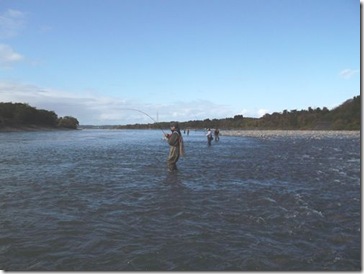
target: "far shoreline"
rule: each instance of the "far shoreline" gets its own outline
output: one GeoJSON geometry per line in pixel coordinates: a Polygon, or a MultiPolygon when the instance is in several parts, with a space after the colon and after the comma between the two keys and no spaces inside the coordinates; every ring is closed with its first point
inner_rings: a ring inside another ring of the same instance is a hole
{"type": "Polygon", "coordinates": [[[0,129],[0,133],[17,132],[27,132],[46,131],[65,131],[78,130],[76,129],[56,127],[50,127],[32,126],[18,126],[16,127],[1,127],[0,129]]]}
{"type": "MultiPolygon", "coordinates": [[[[337,137],[360,137],[361,130],[296,130],[292,130],[256,129],[249,130],[243,129],[220,129],[220,136],[245,137],[265,138],[284,137],[301,137],[316,138],[320,138],[324,136],[337,137]]],[[[21,132],[36,132],[69,131],[89,129],[81,126],[76,129],[60,127],[47,127],[28,125],[30,126],[3,127],[0,128],[0,133],[21,132]]],[[[113,128],[103,128],[106,130],[113,130],[113,128]]],[[[103,129],[101,128],[89,128],[92,129],[103,129]]],[[[146,129],[135,129],[138,130],[148,130],[146,129]]]]}

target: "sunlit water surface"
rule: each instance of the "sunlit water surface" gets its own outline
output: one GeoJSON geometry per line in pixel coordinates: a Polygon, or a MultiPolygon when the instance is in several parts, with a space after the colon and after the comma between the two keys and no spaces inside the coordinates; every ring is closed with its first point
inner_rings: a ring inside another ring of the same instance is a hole
{"type": "Polygon", "coordinates": [[[80,270],[85,271],[162,270],[240,270],[361,270],[360,163],[360,136],[351,136],[311,138],[297,136],[262,138],[221,136],[220,141],[209,147],[202,131],[191,131],[189,136],[184,135],[187,155],[178,162],[179,172],[168,173],[166,163],[169,147],[162,138],[162,132],[151,130],[81,130],[76,131],[0,133],[0,270],[80,270]]]}

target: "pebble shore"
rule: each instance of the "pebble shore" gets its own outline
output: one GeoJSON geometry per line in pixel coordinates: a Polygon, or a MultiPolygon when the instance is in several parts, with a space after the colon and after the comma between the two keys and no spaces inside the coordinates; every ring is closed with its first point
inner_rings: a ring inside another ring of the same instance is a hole
{"type": "Polygon", "coordinates": [[[239,136],[246,137],[267,138],[290,137],[302,137],[318,139],[325,137],[345,138],[352,137],[360,137],[360,131],[335,131],[305,130],[220,130],[221,136],[239,136]]]}

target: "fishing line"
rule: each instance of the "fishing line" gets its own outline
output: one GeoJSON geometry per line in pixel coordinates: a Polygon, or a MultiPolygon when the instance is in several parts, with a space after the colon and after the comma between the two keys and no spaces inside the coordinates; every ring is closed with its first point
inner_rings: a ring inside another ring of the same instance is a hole
{"type": "Polygon", "coordinates": [[[121,110],[127,110],[136,111],[145,115],[149,117],[153,122],[157,124],[159,128],[163,133],[165,136],[166,134],[160,125],[159,122],[158,122],[148,114],[145,112],[137,109],[129,108],[121,108],[121,110]]]}

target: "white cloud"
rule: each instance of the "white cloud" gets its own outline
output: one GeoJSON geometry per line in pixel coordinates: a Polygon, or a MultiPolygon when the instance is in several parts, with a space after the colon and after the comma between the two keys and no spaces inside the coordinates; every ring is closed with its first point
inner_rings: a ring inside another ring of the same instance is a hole
{"type": "Polygon", "coordinates": [[[349,69],[345,69],[343,70],[339,73],[339,75],[340,77],[345,79],[349,79],[353,77],[355,74],[359,72],[359,70],[349,69]]]}
{"type": "Polygon", "coordinates": [[[14,51],[13,48],[8,45],[4,44],[0,44],[0,67],[3,68],[8,68],[15,63],[16,63],[24,59],[24,57],[20,54],[14,51]]]}
{"type": "Polygon", "coordinates": [[[257,111],[258,117],[259,118],[263,116],[268,113],[268,110],[264,109],[260,109],[257,111]]]}
{"type": "Polygon", "coordinates": [[[47,88],[42,88],[34,85],[12,82],[0,81],[0,102],[15,102],[26,103],[38,108],[53,111],[60,117],[68,115],[76,117],[81,124],[92,124],[96,125],[109,124],[116,124],[153,123],[153,120],[163,122],[167,122],[172,120],[185,121],[193,120],[216,119],[229,117],[233,117],[235,114],[229,107],[215,104],[209,101],[203,100],[175,102],[170,104],[160,105],[147,104],[143,102],[132,101],[121,98],[98,96],[82,93],[77,94],[64,91],[47,88]],[[150,117],[141,113],[146,112],[150,117]]]}
{"type": "Polygon", "coordinates": [[[248,109],[244,109],[242,110],[238,113],[236,114],[239,115],[243,115],[243,117],[245,117],[250,114],[250,111],[248,109]]]}
{"type": "Polygon", "coordinates": [[[22,12],[17,10],[9,9],[8,10],[1,14],[0,15],[0,39],[12,38],[12,37],[16,36],[25,25],[25,13],[22,12]]]}
{"type": "Polygon", "coordinates": [[[266,109],[259,109],[253,108],[255,109],[244,109],[239,112],[238,115],[243,115],[244,117],[259,118],[270,112],[266,109]]]}

